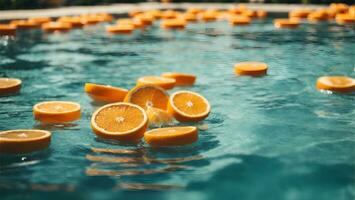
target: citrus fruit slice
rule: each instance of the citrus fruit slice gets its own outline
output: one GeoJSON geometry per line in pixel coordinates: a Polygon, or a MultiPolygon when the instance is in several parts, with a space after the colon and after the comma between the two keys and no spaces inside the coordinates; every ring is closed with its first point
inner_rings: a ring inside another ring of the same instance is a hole
{"type": "Polygon", "coordinates": [[[76,16],[71,17],[67,16],[62,17],[58,18],[57,22],[67,23],[71,24],[72,28],[80,28],[84,26],[84,25],[81,18],[77,16],[75,17],[76,16]]]}
{"type": "Polygon", "coordinates": [[[274,26],[277,28],[296,28],[298,27],[300,23],[298,19],[293,18],[291,19],[275,19],[274,22],[274,26]]]}
{"type": "Polygon", "coordinates": [[[167,92],[163,89],[157,86],[153,85],[143,85],[141,86],[137,86],[129,91],[124,100],[125,102],[129,102],[135,104],[136,104],[146,110],[147,110],[148,107],[153,107],[158,108],[164,110],[166,110],[169,99],[167,92]]]}
{"type": "Polygon", "coordinates": [[[171,89],[175,86],[175,79],[171,78],[162,77],[156,76],[146,76],[142,77],[137,80],[137,84],[138,86],[143,85],[147,85],[147,84],[151,85],[155,85],[161,87],[166,90],[171,89]]]}
{"type": "Polygon", "coordinates": [[[0,24],[0,35],[8,35],[12,36],[16,35],[16,26],[11,24],[0,24]]]}
{"type": "Polygon", "coordinates": [[[107,102],[118,102],[123,101],[125,97],[128,92],[128,90],[121,88],[115,87],[108,85],[103,85],[91,83],[86,83],[84,88],[86,93],[94,100],[96,101],[107,102]]]}
{"type": "Polygon", "coordinates": [[[28,21],[31,22],[32,22],[38,25],[41,25],[45,23],[51,22],[51,18],[47,17],[32,17],[34,18],[29,18],[28,21]]]}
{"type": "Polygon", "coordinates": [[[46,31],[47,32],[65,32],[70,31],[72,27],[70,23],[60,22],[50,22],[48,23],[44,23],[42,26],[42,30],[46,31]]]}
{"type": "Polygon", "coordinates": [[[249,17],[245,16],[232,16],[234,17],[230,17],[230,24],[234,26],[239,25],[246,25],[250,24],[251,20],[249,17]]]}
{"type": "Polygon", "coordinates": [[[351,78],[352,77],[340,76],[324,76],[317,79],[316,87],[320,90],[328,90],[338,92],[354,92],[355,90],[355,79],[351,78]]]}
{"type": "Polygon", "coordinates": [[[21,90],[21,85],[22,81],[18,79],[12,78],[0,78],[0,96],[5,95],[16,93],[21,90]]]}
{"type": "Polygon", "coordinates": [[[23,29],[27,29],[38,28],[38,24],[35,23],[28,20],[13,20],[9,23],[16,26],[16,28],[23,29]]]}
{"type": "Polygon", "coordinates": [[[170,96],[170,97],[168,105],[168,112],[172,114],[178,121],[183,122],[193,122],[200,121],[204,119],[209,116],[210,110],[210,105],[208,101],[202,96],[201,95],[194,92],[188,91],[179,91],[174,93],[170,96]]]}
{"type": "Polygon", "coordinates": [[[158,126],[160,127],[164,125],[167,125],[172,122],[173,118],[173,117],[170,113],[165,110],[164,110],[157,108],[152,107],[148,107],[146,111],[148,117],[149,125],[152,126],[158,126]]]}
{"type": "Polygon", "coordinates": [[[160,75],[163,77],[176,79],[175,80],[175,86],[186,86],[193,85],[195,83],[196,77],[195,75],[191,74],[184,73],[172,72],[167,72],[160,75]]]}
{"type": "Polygon", "coordinates": [[[168,29],[184,29],[186,25],[186,21],[182,19],[166,19],[161,22],[161,28],[168,29]]]}
{"type": "Polygon", "coordinates": [[[192,126],[187,126],[185,127],[177,127],[159,128],[148,131],[144,134],[144,138],[147,143],[152,146],[178,146],[187,145],[196,142],[198,139],[198,131],[196,127],[192,126]]]}
{"type": "Polygon", "coordinates": [[[147,128],[148,123],[148,119],[145,111],[139,106],[129,103],[120,102],[106,105],[98,109],[92,116],[91,121],[91,125],[94,132],[97,136],[107,139],[112,139],[122,141],[139,141],[143,136],[147,128]]]}
{"type": "Polygon", "coordinates": [[[80,106],[78,103],[65,101],[45,101],[47,102],[42,102],[37,104],[33,107],[33,111],[34,117],[35,119],[44,123],[62,123],[74,121],[79,119],[81,115],[80,106]]]}
{"type": "Polygon", "coordinates": [[[0,154],[7,153],[27,153],[47,148],[49,146],[51,137],[51,133],[47,131],[39,130],[8,130],[10,131],[6,131],[0,132],[0,154]]]}
{"type": "Polygon", "coordinates": [[[257,76],[261,76],[266,74],[268,69],[267,64],[260,62],[243,62],[235,64],[235,66],[234,70],[236,75],[242,75],[257,76]]]}
{"type": "Polygon", "coordinates": [[[106,31],[113,34],[131,34],[134,30],[135,26],[132,24],[116,24],[118,25],[108,26],[106,27],[106,31]]]}

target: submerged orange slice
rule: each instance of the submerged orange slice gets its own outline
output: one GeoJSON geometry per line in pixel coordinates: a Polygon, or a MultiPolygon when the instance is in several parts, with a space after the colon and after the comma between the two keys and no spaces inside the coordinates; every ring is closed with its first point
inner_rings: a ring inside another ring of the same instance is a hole
{"type": "Polygon", "coordinates": [[[51,137],[51,133],[47,131],[39,130],[8,130],[10,131],[6,131],[0,132],[0,154],[7,153],[27,153],[47,148],[49,146],[51,137]]]}
{"type": "Polygon", "coordinates": [[[168,112],[172,114],[178,121],[183,122],[193,122],[200,121],[208,117],[208,116],[210,112],[210,105],[208,101],[202,96],[201,95],[194,92],[188,91],[178,91],[171,95],[169,100],[168,107],[168,112]]]}
{"type": "Polygon", "coordinates": [[[94,132],[97,136],[107,139],[111,139],[123,141],[139,141],[143,136],[147,128],[148,118],[145,111],[139,106],[129,103],[118,102],[120,103],[109,104],[98,109],[92,116],[91,121],[91,125],[94,132]]]}
{"type": "Polygon", "coordinates": [[[21,85],[22,81],[18,79],[10,78],[0,78],[0,96],[2,95],[6,95],[16,93],[21,90],[21,85]]]}
{"type": "Polygon", "coordinates": [[[79,119],[81,115],[80,106],[78,103],[65,101],[48,101],[46,102],[42,102],[37,104],[33,107],[33,111],[34,117],[35,119],[44,123],[62,123],[74,121],[79,119]]]}
{"type": "Polygon", "coordinates": [[[171,89],[175,86],[175,79],[171,78],[162,77],[156,76],[144,76],[146,77],[142,77],[137,80],[137,84],[138,86],[143,85],[155,85],[161,87],[166,90],[171,89]]]}
{"type": "Polygon", "coordinates": [[[176,79],[175,80],[175,86],[187,86],[195,84],[196,76],[192,74],[183,73],[171,72],[167,72],[160,75],[163,77],[176,79]]]}
{"type": "Polygon", "coordinates": [[[355,90],[355,79],[351,78],[352,77],[340,76],[324,76],[317,79],[316,87],[320,90],[328,90],[338,92],[354,92],[355,90]]]}
{"type": "Polygon", "coordinates": [[[148,131],[144,134],[144,138],[147,143],[152,146],[176,146],[187,145],[196,142],[198,139],[198,131],[196,127],[192,126],[187,126],[185,127],[177,127],[161,128],[153,129],[149,131],[148,131]]]}
{"type": "Polygon", "coordinates": [[[300,23],[298,19],[290,18],[292,19],[275,19],[274,22],[274,26],[277,28],[296,28],[298,27],[300,23]]]}
{"type": "Polygon", "coordinates": [[[121,88],[115,87],[108,85],[103,85],[91,83],[86,83],[84,88],[86,93],[94,100],[96,101],[107,102],[118,102],[123,101],[125,97],[128,92],[128,90],[121,88]]]}
{"type": "Polygon", "coordinates": [[[12,36],[16,35],[16,26],[11,24],[0,24],[0,35],[8,35],[12,36]]]}
{"type": "Polygon", "coordinates": [[[267,64],[260,62],[243,62],[235,64],[235,74],[238,75],[242,75],[257,76],[261,76],[266,74],[268,69],[267,64]]]}
{"type": "Polygon", "coordinates": [[[172,122],[173,118],[173,117],[170,113],[165,110],[164,110],[157,108],[152,107],[148,107],[146,111],[148,118],[150,127],[151,126],[159,126],[166,125],[172,122]]]}
{"type": "Polygon", "coordinates": [[[135,26],[132,24],[116,24],[118,25],[108,26],[106,27],[106,31],[113,34],[131,34],[134,30],[135,26]]]}
{"type": "Polygon", "coordinates": [[[158,109],[166,110],[169,99],[167,92],[163,89],[157,86],[153,85],[143,85],[141,86],[137,86],[129,91],[124,100],[125,102],[129,102],[138,105],[146,110],[150,107],[160,108],[158,109]]]}

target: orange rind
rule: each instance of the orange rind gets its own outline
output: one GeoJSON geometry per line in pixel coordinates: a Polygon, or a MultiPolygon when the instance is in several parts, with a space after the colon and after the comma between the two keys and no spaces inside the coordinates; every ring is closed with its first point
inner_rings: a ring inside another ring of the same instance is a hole
{"type": "Polygon", "coordinates": [[[208,117],[209,114],[211,109],[210,106],[209,102],[204,97],[197,93],[189,91],[178,91],[171,95],[169,99],[168,108],[168,112],[172,114],[175,118],[177,120],[181,122],[195,122],[200,121],[208,117]]]}
{"type": "Polygon", "coordinates": [[[28,153],[41,150],[49,147],[51,138],[51,134],[49,131],[39,130],[11,130],[7,131],[4,131],[0,132],[0,154],[15,154],[28,153]]]}
{"type": "Polygon", "coordinates": [[[84,87],[85,91],[93,100],[101,102],[109,102],[107,103],[119,102],[123,101],[125,97],[128,92],[128,90],[122,88],[110,86],[111,85],[103,85],[91,83],[86,83],[84,87]]]}
{"type": "Polygon", "coordinates": [[[156,76],[146,76],[139,78],[137,81],[137,86],[144,85],[155,85],[160,87],[166,90],[171,89],[174,87],[176,82],[175,79],[171,78],[162,77],[156,76]]]}
{"type": "Polygon", "coordinates": [[[129,103],[121,102],[106,105],[100,108],[93,113],[91,120],[91,126],[94,132],[97,136],[102,138],[109,139],[117,140],[127,142],[137,142],[143,137],[148,125],[148,118],[146,112],[140,106],[129,103]]]}
{"type": "Polygon", "coordinates": [[[167,105],[169,100],[169,96],[166,91],[162,88],[158,86],[152,85],[143,85],[141,86],[137,86],[130,90],[126,96],[124,100],[125,102],[129,102],[137,105],[141,107],[146,110],[150,107],[158,108],[163,110],[167,110],[167,105]]]}
{"type": "Polygon", "coordinates": [[[243,62],[235,64],[234,69],[235,74],[238,75],[244,75],[255,76],[259,76],[266,75],[268,67],[267,64],[260,62],[243,62]]]}
{"type": "Polygon", "coordinates": [[[36,104],[33,108],[33,114],[35,119],[43,123],[62,123],[71,122],[80,119],[81,115],[81,108],[79,104],[74,102],[64,101],[45,101],[47,102],[43,102],[36,104]]]}
{"type": "Polygon", "coordinates": [[[160,75],[163,77],[176,79],[175,80],[175,86],[190,86],[194,84],[196,80],[196,76],[192,74],[183,73],[173,72],[167,72],[160,75]]]}
{"type": "Polygon", "coordinates": [[[198,139],[198,131],[196,127],[192,126],[187,126],[183,127],[175,127],[161,128],[153,129],[144,133],[144,140],[150,145],[155,147],[164,146],[179,146],[191,144],[197,141],[198,139]]]}
{"type": "Polygon", "coordinates": [[[340,76],[325,76],[318,78],[318,79],[316,83],[316,88],[320,90],[327,90],[335,92],[349,93],[355,91],[355,79],[351,78],[352,77],[340,76]]]}
{"type": "Polygon", "coordinates": [[[20,91],[22,82],[20,79],[10,78],[0,78],[0,96],[2,96],[16,93],[20,91]]]}

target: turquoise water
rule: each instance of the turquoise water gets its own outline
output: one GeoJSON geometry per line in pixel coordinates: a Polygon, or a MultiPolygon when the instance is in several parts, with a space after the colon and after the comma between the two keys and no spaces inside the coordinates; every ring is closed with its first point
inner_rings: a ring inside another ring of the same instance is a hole
{"type": "Polygon", "coordinates": [[[15,39],[0,38],[0,77],[15,77],[23,80],[23,87],[19,95],[0,98],[0,130],[31,128],[45,129],[52,131],[52,143],[48,150],[30,154],[14,156],[1,156],[0,181],[1,199],[133,199],[268,199],[272,200],[317,199],[331,200],[354,199],[355,195],[355,145],[355,96],[317,92],[314,86],[317,78],[324,75],[344,75],[355,77],[355,39],[353,26],[340,26],[332,23],[306,24],[295,30],[278,30],[273,27],[272,19],[256,21],[250,26],[232,28],[225,22],[191,24],[183,31],[174,32],[159,30],[158,25],[130,36],[110,36],[105,33],[103,24],[72,31],[66,34],[44,34],[39,31],[22,31],[15,39]],[[125,88],[133,87],[137,78],[146,75],[158,75],[168,70],[197,74],[197,82],[192,88],[176,88],[170,92],[182,89],[195,91],[205,96],[212,106],[212,113],[202,126],[208,126],[208,130],[201,130],[198,143],[186,147],[153,149],[143,143],[135,146],[111,143],[97,139],[91,130],[89,123],[92,111],[99,106],[89,100],[83,89],[84,83],[89,82],[108,84],[125,88]],[[34,121],[31,107],[39,101],[60,100],[76,101],[82,105],[82,120],[66,125],[44,126],[34,121]],[[263,77],[236,77],[233,72],[233,65],[238,62],[251,60],[266,62],[269,67],[268,75],[263,77]],[[117,151],[108,152],[109,148],[117,151]]]}

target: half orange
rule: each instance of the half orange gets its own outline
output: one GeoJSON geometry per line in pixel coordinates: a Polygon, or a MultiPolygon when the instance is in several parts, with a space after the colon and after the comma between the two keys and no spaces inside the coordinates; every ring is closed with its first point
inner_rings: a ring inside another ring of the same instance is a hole
{"type": "Polygon", "coordinates": [[[23,82],[19,79],[11,78],[0,78],[0,96],[4,95],[13,94],[19,92],[21,88],[21,83],[23,82]]]}
{"type": "Polygon", "coordinates": [[[189,91],[179,91],[174,93],[170,96],[170,97],[168,105],[168,112],[172,114],[178,121],[183,122],[193,122],[200,121],[208,117],[209,114],[211,109],[209,103],[206,98],[197,93],[189,91]]]}
{"type": "Polygon", "coordinates": [[[51,137],[51,133],[47,131],[41,130],[8,130],[10,131],[6,131],[0,132],[0,154],[15,153],[27,153],[44,149],[48,147],[50,143],[51,137]]]}
{"type": "Polygon", "coordinates": [[[137,86],[144,85],[155,85],[161,87],[166,90],[171,89],[174,87],[176,82],[175,79],[171,78],[162,77],[156,76],[146,76],[139,78],[137,81],[137,86]]]}
{"type": "Polygon", "coordinates": [[[198,139],[198,131],[196,127],[192,126],[187,126],[185,127],[177,127],[159,128],[148,131],[144,134],[144,138],[147,143],[152,146],[178,146],[187,145],[196,142],[198,139]]]}
{"type": "Polygon", "coordinates": [[[150,107],[153,107],[158,108],[163,110],[167,110],[167,106],[169,99],[169,97],[166,91],[160,87],[153,85],[143,85],[141,86],[137,86],[130,90],[126,96],[124,100],[125,102],[129,102],[137,105],[141,107],[146,110],[150,107]]]}
{"type": "Polygon", "coordinates": [[[44,123],[62,123],[74,121],[80,119],[81,115],[81,108],[79,104],[74,102],[64,101],[45,101],[47,102],[42,102],[37,104],[33,107],[33,111],[34,117],[35,119],[44,123]]]}
{"type": "Polygon", "coordinates": [[[187,86],[192,85],[194,84],[196,80],[196,76],[192,74],[183,73],[173,72],[167,72],[160,75],[163,77],[176,79],[175,80],[175,86],[187,86]]]}
{"type": "Polygon", "coordinates": [[[125,97],[128,92],[128,90],[122,88],[110,86],[111,85],[103,85],[91,83],[86,83],[84,88],[86,93],[94,100],[96,101],[107,102],[118,102],[123,101],[125,97]]]}
{"type": "Polygon", "coordinates": [[[325,76],[318,78],[316,85],[317,89],[322,90],[326,90],[338,92],[346,92],[344,93],[350,92],[354,92],[355,90],[355,79],[351,78],[352,77],[340,76],[325,76]]]}
{"type": "Polygon", "coordinates": [[[148,122],[148,118],[144,109],[139,106],[129,103],[120,102],[118,103],[109,104],[100,108],[92,114],[91,122],[91,126],[95,134],[100,137],[107,139],[111,139],[128,142],[129,141],[133,142],[138,141],[142,138],[147,128],[148,122]]]}
{"type": "Polygon", "coordinates": [[[260,62],[243,62],[235,64],[235,68],[234,69],[236,75],[241,75],[258,76],[266,75],[268,67],[267,64],[260,62]]]}

